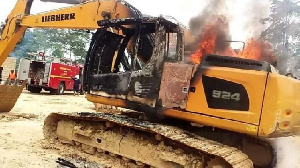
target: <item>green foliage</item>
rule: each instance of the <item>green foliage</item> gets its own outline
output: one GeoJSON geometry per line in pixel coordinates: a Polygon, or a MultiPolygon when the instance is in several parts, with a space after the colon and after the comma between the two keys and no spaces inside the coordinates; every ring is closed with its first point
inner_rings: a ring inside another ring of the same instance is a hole
{"type": "Polygon", "coordinates": [[[50,53],[52,56],[60,58],[64,57],[65,54],[73,55],[80,59],[84,61],[84,58],[86,54],[86,47],[90,40],[90,35],[83,30],[63,29],[33,29],[26,32],[22,42],[17,45],[15,49],[11,55],[19,58],[26,57],[26,52],[34,52],[41,51],[50,53]]]}
{"type": "Polygon", "coordinates": [[[300,11],[299,0],[271,0],[271,13],[269,17],[261,20],[263,24],[269,24],[269,27],[260,35],[265,39],[272,43],[278,56],[283,56],[287,52],[290,54],[296,54],[295,51],[300,51],[295,48],[296,47],[300,48],[300,46],[294,44],[300,40],[300,19],[299,21],[300,11]]]}
{"type": "Polygon", "coordinates": [[[36,50],[34,46],[32,44],[33,33],[31,31],[27,31],[24,36],[23,40],[19,43],[11,54],[11,56],[13,56],[19,58],[25,57],[27,52],[35,52],[36,50]]]}

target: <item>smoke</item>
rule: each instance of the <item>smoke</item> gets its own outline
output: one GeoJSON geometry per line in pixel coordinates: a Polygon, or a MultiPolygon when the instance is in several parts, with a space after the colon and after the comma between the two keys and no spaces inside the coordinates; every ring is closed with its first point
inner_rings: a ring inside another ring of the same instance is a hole
{"type": "Polygon", "coordinates": [[[300,155],[299,146],[297,146],[295,141],[294,141],[292,137],[285,137],[283,138],[276,138],[275,143],[276,150],[278,155],[277,156],[277,168],[295,168],[299,167],[300,155]]]}
{"type": "Polygon", "coordinates": [[[300,79],[300,58],[298,57],[285,56],[281,56],[277,58],[278,62],[278,66],[277,66],[280,72],[280,74],[286,75],[288,73],[292,73],[295,78],[300,79]]]}
{"type": "Polygon", "coordinates": [[[217,35],[214,41],[214,53],[218,54],[225,53],[229,46],[237,44],[240,50],[242,49],[242,43],[233,43],[227,41],[242,41],[247,42],[247,50],[244,54],[239,56],[247,55],[247,58],[251,59],[267,61],[276,65],[276,58],[270,45],[259,38],[261,33],[266,27],[259,21],[263,18],[268,17],[270,10],[270,4],[268,0],[256,1],[249,0],[245,1],[233,0],[224,1],[218,0],[212,0],[207,3],[203,9],[197,16],[190,19],[189,26],[192,33],[196,38],[196,44],[191,45],[186,47],[185,49],[194,53],[207,39],[209,33],[217,35]]]}
{"type": "Polygon", "coordinates": [[[215,52],[222,52],[226,50],[230,44],[225,41],[231,40],[228,21],[223,11],[225,11],[226,7],[226,5],[225,1],[215,0],[213,0],[208,2],[201,13],[195,17],[191,18],[189,24],[190,29],[192,34],[196,37],[196,43],[192,45],[186,47],[186,50],[195,51],[198,47],[198,43],[207,39],[203,39],[208,37],[209,36],[204,34],[207,33],[212,32],[216,34],[215,47],[215,52]]]}
{"type": "MultiPolygon", "coordinates": [[[[209,0],[206,4],[202,11],[195,17],[191,18],[189,22],[189,26],[193,35],[196,36],[200,33],[204,26],[209,23],[217,17],[221,15],[221,16],[225,16],[229,23],[231,31],[234,36],[233,40],[241,40],[245,41],[246,38],[253,37],[257,38],[266,27],[267,26],[260,23],[260,19],[268,17],[270,13],[270,2],[267,0],[256,1],[250,0],[245,1],[235,0],[229,0],[225,1],[221,0],[209,0]],[[247,34],[242,37],[241,38],[241,34],[247,34]]],[[[226,32],[225,37],[230,37],[230,32],[226,32]]]]}
{"type": "Polygon", "coordinates": [[[248,1],[244,2],[245,4],[243,5],[244,9],[240,15],[244,18],[241,27],[248,32],[248,36],[250,36],[256,38],[260,37],[261,34],[267,27],[268,26],[261,23],[260,24],[260,20],[269,16],[270,12],[270,3],[268,0],[264,0],[256,1],[250,0],[252,1],[248,1]]]}
{"type": "Polygon", "coordinates": [[[201,13],[197,16],[190,19],[189,26],[191,30],[192,33],[196,36],[200,33],[202,29],[207,23],[216,18],[217,15],[221,15],[224,8],[226,6],[225,1],[216,0],[212,0],[208,2],[201,13]]]}

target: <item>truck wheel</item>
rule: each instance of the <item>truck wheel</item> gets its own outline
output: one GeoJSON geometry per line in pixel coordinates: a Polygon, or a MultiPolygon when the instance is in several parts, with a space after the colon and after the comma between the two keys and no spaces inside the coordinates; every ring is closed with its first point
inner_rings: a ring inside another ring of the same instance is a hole
{"type": "Polygon", "coordinates": [[[58,86],[57,94],[60,95],[64,94],[65,88],[64,83],[60,83],[59,88],[58,86]]]}
{"type": "Polygon", "coordinates": [[[56,90],[58,89],[50,89],[50,94],[52,95],[56,95],[58,91],[56,90]]]}
{"type": "Polygon", "coordinates": [[[28,90],[32,93],[39,93],[43,90],[42,89],[41,87],[36,87],[28,86],[28,90]]]}

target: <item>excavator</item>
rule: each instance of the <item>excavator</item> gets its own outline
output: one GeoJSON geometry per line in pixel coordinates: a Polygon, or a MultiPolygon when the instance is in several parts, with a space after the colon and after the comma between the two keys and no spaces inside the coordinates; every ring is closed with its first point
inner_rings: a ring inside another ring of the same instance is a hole
{"type": "MultiPolygon", "coordinates": [[[[61,28],[91,30],[95,30],[87,54],[84,69],[83,85],[87,100],[97,104],[101,104],[122,109],[120,113],[99,112],[53,113],[44,120],[44,137],[55,145],[65,144],[89,154],[105,153],[136,165],[136,167],[153,167],[166,168],[171,167],[190,168],[194,167],[201,168],[221,167],[246,168],[255,167],[262,168],[275,167],[277,162],[277,152],[274,145],[275,138],[300,134],[300,114],[298,110],[300,106],[300,81],[278,74],[268,62],[245,59],[228,56],[221,56],[214,53],[209,53],[203,57],[200,64],[193,64],[184,59],[189,52],[184,51],[186,46],[196,41],[186,28],[175,22],[163,17],[144,17],[140,11],[125,1],[121,0],[100,0],[92,1],[70,0],[43,0],[41,1],[75,4],[72,6],[39,14],[31,15],[30,10],[33,0],[18,0],[1,31],[0,50],[0,66],[21,39],[27,28],[61,28]]],[[[0,86],[1,97],[16,95],[12,100],[16,100],[21,91],[15,88],[22,88],[18,86],[0,86]]],[[[1,101],[0,106],[1,111],[9,111],[14,105],[6,105],[7,101],[1,101]]]]}

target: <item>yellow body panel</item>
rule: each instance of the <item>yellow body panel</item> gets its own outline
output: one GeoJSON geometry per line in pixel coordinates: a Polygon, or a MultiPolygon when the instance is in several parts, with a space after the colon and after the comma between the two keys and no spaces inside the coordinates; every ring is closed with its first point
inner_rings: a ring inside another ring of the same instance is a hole
{"type": "Polygon", "coordinates": [[[126,108],[127,106],[125,100],[120,99],[116,99],[108,98],[100,96],[88,94],[86,94],[86,96],[87,100],[94,103],[98,103],[102,104],[115,106],[119,107],[123,107],[126,108]]]}
{"type": "Polygon", "coordinates": [[[262,137],[278,137],[299,134],[300,130],[300,81],[292,78],[287,77],[274,73],[269,73],[262,71],[245,70],[219,67],[212,67],[201,70],[201,74],[198,73],[195,80],[191,83],[191,87],[196,87],[195,92],[189,92],[187,104],[187,108],[184,110],[176,110],[172,109],[166,110],[163,114],[168,116],[186,120],[196,123],[224,129],[241,133],[245,133],[249,135],[256,135],[262,137]],[[202,75],[219,78],[222,79],[243,85],[247,91],[250,102],[249,111],[240,111],[220,109],[215,109],[209,108],[205,95],[202,80],[202,75]]]}
{"type": "Polygon", "coordinates": [[[287,135],[291,135],[297,133],[299,134],[300,130],[300,81],[292,78],[276,74],[270,74],[268,80],[266,90],[264,103],[262,112],[261,121],[258,134],[260,136],[266,137],[270,136],[274,137],[287,135]]]}
{"type": "MultiPolygon", "coordinates": [[[[201,114],[205,114],[225,119],[237,121],[254,125],[259,125],[259,121],[261,113],[261,109],[262,105],[265,86],[267,76],[267,72],[250,70],[245,70],[229,68],[219,67],[212,67],[203,69],[202,73],[190,86],[196,88],[196,93],[190,92],[188,96],[187,106],[186,110],[189,111],[201,114]],[[222,79],[240,84],[244,86],[248,94],[250,103],[249,111],[241,111],[218,109],[213,109],[209,108],[206,99],[202,82],[202,75],[204,75],[217,78],[222,79]]],[[[213,121],[208,125],[216,125],[213,121]]]]}
{"type": "Polygon", "coordinates": [[[203,125],[207,126],[211,126],[224,129],[242,133],[246,133],[250,135],[257,136],[258,126],[253,125],[236,121],[229,120],[210,116],[201,114],[193,113],[182,111],[172,109],[168,109],[163,112],[164,115],[169,116],[174,118],[178,118],[196,123],[200,123],[203,125]]]}

